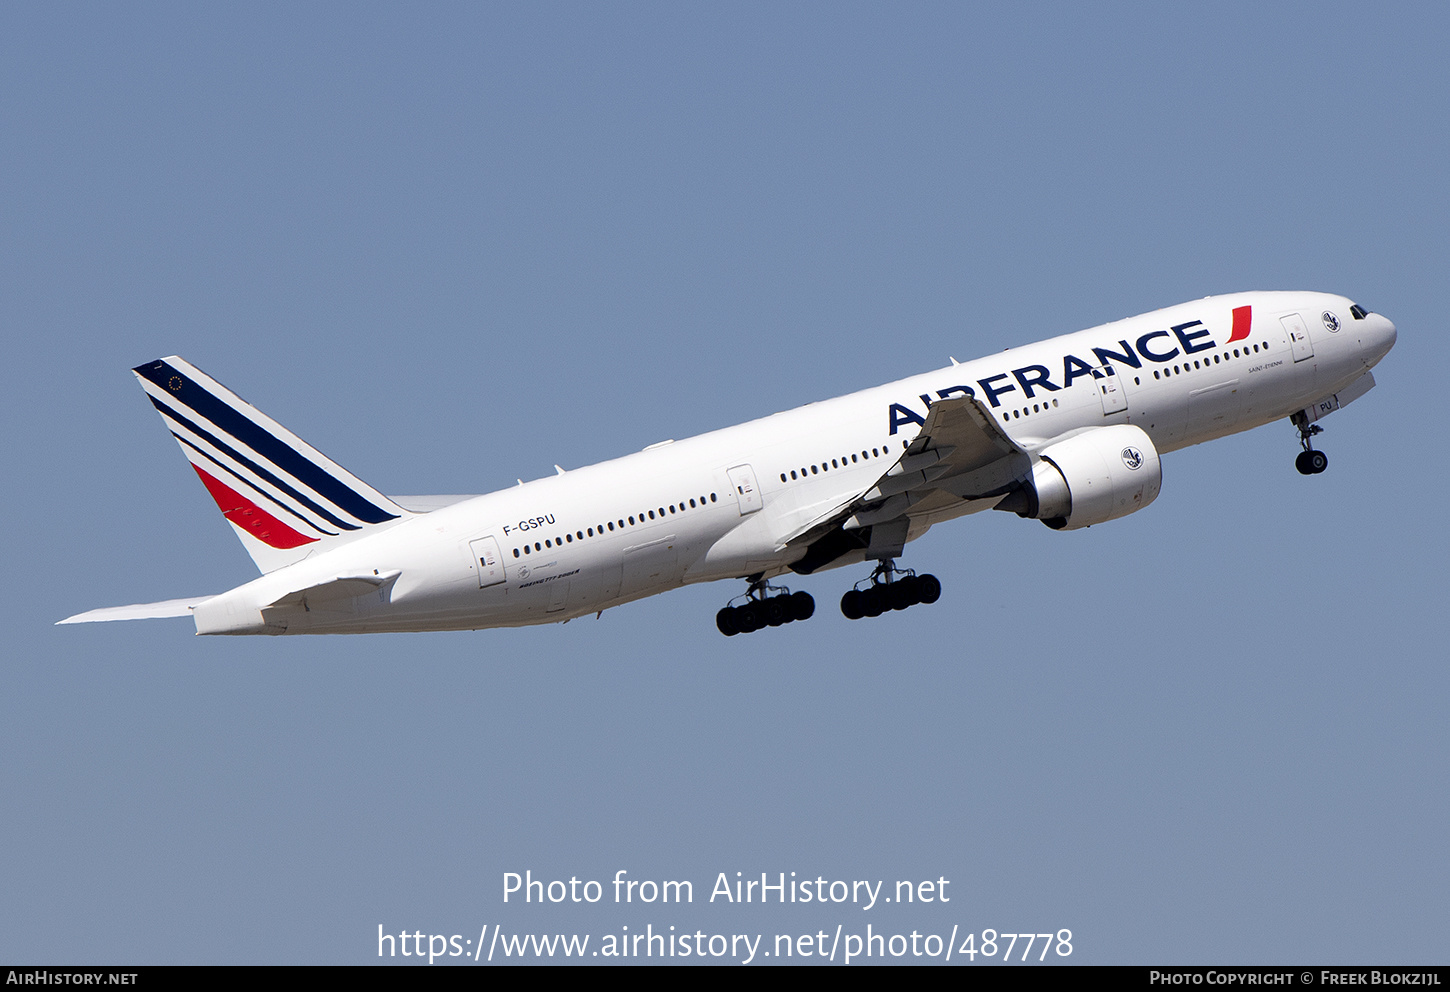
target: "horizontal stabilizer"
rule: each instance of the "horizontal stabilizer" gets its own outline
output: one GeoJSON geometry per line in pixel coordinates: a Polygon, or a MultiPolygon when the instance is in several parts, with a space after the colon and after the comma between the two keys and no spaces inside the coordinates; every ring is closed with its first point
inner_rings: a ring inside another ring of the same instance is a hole
{"type": "Polygon", "coordinates": [[[200,596],[153,603],[96,609],[58,621],[56,625],[124,620],[188,617],[195,606],[214,597],[208,596],[200,596]]]}
{"type": "Polygon", "coordinates": [[[457,503],[476,498],[476,494],[452,495],[416,495],[394,496],[387,497],[396,504],[407,510],[418,513],[431,512],[457,503]]]}
{"type": "Polygon", "coordinates": [[[319,604],[375,594],[387,587],[401,575],[401,570],[391,570],[387,572],[352,576],[340,576],[315,585],[288,593],[269,604],[268,609],[295,607],[309,609],[319,604]]]}

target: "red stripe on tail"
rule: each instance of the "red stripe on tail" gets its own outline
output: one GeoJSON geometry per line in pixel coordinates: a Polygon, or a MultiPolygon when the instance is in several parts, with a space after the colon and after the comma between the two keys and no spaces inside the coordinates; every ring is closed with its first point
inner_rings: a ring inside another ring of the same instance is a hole
{"type": "Polygon", "coordinates": [[[1235,307],[1232,312],[1232,333],[1227,343],[1232,343],[1247,338],[1251,332],[1252,314],[1251,306],[1235,307]]]}
{"type": "Polygon", "coordinates": [[[226,518],[232,523],[271,547],[281,549],[291,549],[319,540],[298,532],[263,510],[255,504],[193,464],[194,469],[226,518]]]}

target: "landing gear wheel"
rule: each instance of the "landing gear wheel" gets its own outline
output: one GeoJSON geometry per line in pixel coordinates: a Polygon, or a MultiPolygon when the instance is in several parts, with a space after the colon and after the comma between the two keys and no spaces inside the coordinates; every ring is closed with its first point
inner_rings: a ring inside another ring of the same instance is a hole
{"type": "Polygon", "coordinates": [[[1328,462],[1327,456],[1324,452],[1317,450],[1312,450],[1306,454],[1309,454],[1308,462],[1310,469],[1310,474],[1320,474],[1326,470],[1328,462]]]}
{"type": "Polygon", "coordinates": [[[917,579],[913,576],[908,576],[887,586],[891,609],[900,611],[915,605],[920,601],[917,586],[917,579]]]}
{"type": "Polygon", "coordinates": [[[728,605],[716,614],[716,627],[726,636],[733,636],[738,633],[751,633],[767,626],[775,627],[810,618],[814,614],[815,606],[813,598],[803,591],[792,593],[789,589],[770,585],[760,573],[749,578],[750,584],[746,593],[732,601],[735,605],[728,605]]]}
{"type": "Polygon", "coordinates": [[[765,626],[765,619],[762,615],[762,609],[759,603],[751,602],[743,606],[736,608],[736,623],[741,633],[751,633],[765,626]]]}
{"type": "Polygon", "coordinates": [[[1309,463],[1310,452],[1306,450],[1301,452],[1295,459],[1295,466],[1298,472],[1303,475],[1309,475],[1314,473],[1309,463]]]}
{"type": "Polygon", "coordinates": [[[880,616],[883,612],[904,610],[916,605],[934,603],[939,599],[942,591],[940,581],[931,574],[918,575],[908,570],[898,570],[891,560],[882,560],[877,566],[864,588],[853,588],[844,594],[841,601],[841,612],[849,619],[880,616]]]}
{"type": "Polygon", "coordinates": [[[815,609],[814,599],[807,593],[803,591],[792,593],[788,601],[791,620],[807,620],[813,616],[815,609]]]}

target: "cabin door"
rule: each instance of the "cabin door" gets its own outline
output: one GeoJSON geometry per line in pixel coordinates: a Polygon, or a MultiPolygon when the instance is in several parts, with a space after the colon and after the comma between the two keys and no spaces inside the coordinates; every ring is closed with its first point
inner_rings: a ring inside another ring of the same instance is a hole
{"type": "Polygon", "coordinates": [[[1295,363],[1313,357],[1314,351],[1305,322],[1299,314],[1295,313],[1281,317],[1281,322],[1289,338],[1295,363]]]}
{"type": "Polygon", "coordinates": [[[729,481],[734,489],[742,516],[758,511],[763,505],[754,473],[752,467],[747,464],[734,467],[728,470],[729,481]]]}
{"type": "Polygon", "coordinates": [[[474,566],[477,571],[480,588],[485,588],[505,581],[503,559],[496,539],[490,536],[471,541],[470,545],[474,566]]]}
{"type": "Polygon", "coordinates": [[[1113,366],[1107,365],[1093,371],[1094,381],[1098,389],[1104,416],[1127,410],[1127,398],[1121,382],[1113,366]]]}

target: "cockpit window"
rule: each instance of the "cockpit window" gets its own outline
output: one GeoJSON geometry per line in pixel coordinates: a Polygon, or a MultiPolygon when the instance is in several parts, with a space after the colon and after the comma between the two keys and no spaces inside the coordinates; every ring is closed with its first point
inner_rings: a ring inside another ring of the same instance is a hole
{"type": "Polygon", "coordinates": [[[1353,318],[1357,320],[1365,318],[1369,311],[1357,304],[1353,304],[1350,309],[1353,318]]]}

